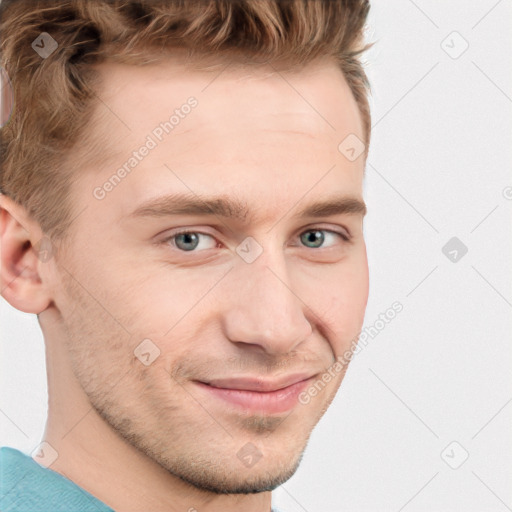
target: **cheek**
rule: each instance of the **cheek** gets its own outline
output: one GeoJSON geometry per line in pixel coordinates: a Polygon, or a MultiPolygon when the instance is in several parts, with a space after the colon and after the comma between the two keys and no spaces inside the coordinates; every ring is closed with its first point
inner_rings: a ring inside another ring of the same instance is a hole
{"type": "Polygon", "coordinates": [[[128,300],[126,296],[124,301],[116,301],[114,295],[109,293],[116,288],[105,284],[101,287],[97,283],[95,278],[86,279],[81,273],[75,272],[72,277],[68,275],[63,276],[62,286],[56,300],[56,305],[60,312],[64,337],[75,373],[85,387],[92,391],[98,385],[112,384],[119,381],[123,374],[130,369],[134,358],[133,351],[138,337],[122,314],[128,306],[128,300]]]}
{"type": "Polygon", "coordinates": [[[220,266],[215,268],[193,269],[181,269],[163,265],[144,276],[143,280],[137,280],[128,286],[124,283],[119,283],[115,302],[124,306],[120,310],[121,319],[129,328],[131,332],[143,333],[145,337],[168,338],[175,332],[187,329],[193,319],[200,317],[206,306],[210,293],[222,279],[229,267],[220,266]]]}
{"type": "Polygon", "coordinates": [[[332,338],[334,349],[337,354],[346,350],[350,345],[351,341],[356,340],[362,328],[369,292],[369,276],[366,255],[366,251],[358,261],[341,269],[333,274],[331,279],[326,282],[323,293],[323,303],[319,310],[324,312],[321,318],[334,334],[332,338]]]}

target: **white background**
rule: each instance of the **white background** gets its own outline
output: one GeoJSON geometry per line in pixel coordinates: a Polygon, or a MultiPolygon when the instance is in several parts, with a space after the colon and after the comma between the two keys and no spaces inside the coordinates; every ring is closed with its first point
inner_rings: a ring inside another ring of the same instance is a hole
{"type": "MultiPolygon", "coordinates": [[[[367,70],[372,86],[372,143],[366,171],[365,198],[370,210],[365,221],[371,284],[365,326],[370,326],[397,300],[404,308],[355,357],[335,401],[312,435],[301,466],[295,476],[274,493],[274,503],[288,512],[393,511],[512,511],[512,312],[511,149],[512,145],[511,0],[452,1],[416,0],[373,0],[367,38],[377,44],[366,54],[367,70]],[[452,262],[441,250],[450,238],[457,237],[469,251],[452,262]]],[[[44,428],[47,398],[43,340],[35,316],[19,313],[0,298],[1,354],[0,443],[29,453],[40,441],[44,428]]]]}

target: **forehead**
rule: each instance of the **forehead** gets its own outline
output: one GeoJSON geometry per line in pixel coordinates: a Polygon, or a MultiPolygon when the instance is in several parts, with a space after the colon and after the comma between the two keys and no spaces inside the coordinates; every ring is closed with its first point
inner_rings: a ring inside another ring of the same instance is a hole
{"type": "Polygon", "coordinates": [[[128,211],[128,205],[157,195],[169,185],[169,193],[182,192],[202,194],[231,192],[245,201],[247,189],[256,197],[266,196],[270,207],[280,200],[285,192],[291,201],[319,181],[318,193],[329,191],[361,195],[364,164],[363,157],[351,163],[338,150],[339,143],[351,133],[363,140],[363,129],[357,105],[341,72],[334,62],[325,61],[311,64],[299,70],[282,71],[272,66],[244,66],[226,63],[209,70],[197,70],[177,59],[141,66],[107,63],[99,67],[103,77],[103,86],[100,93],[101,103],[96,111],[95,135],[100,141],[99,148],[102,155],[97,165],[90,165],[88,189],[105,182],[151,137],[156,146],[136,165],[136,169],[109,196],[109,202],[123,193],[125,204],[122,210],[125,215],[128,211]],[[195,103],[193,108],[185,107],[192,97],[195,103]],[[170,132],[162,131],[166,125],[170,132]]]}
{"type": "Polygon", "coordinates": [[[199,68],[179,56],[162,59],[150,65],[129,65],[110,62],[103,63],[98,67],[103,79],[101,98],[102,102],[96,110],[110,137],[118,135],[121,140],[149,132],[160,122],[164,121],[190,97],[196,98],[200,107],[196,109],[193,118],[172,131],[175,135],[193,127],[195,131],[201,130],[206,134],[236,132],[240,129],[249,130],[267,125],[269,130],[285,131],[290,130],[312,136],[325,135],[336,138],[354,132],[360,139],[364,138],[359,110],[348,85],[336,63],[332,60],[317,61],[300,68],[284,70],[273,65],[243,65],[237,62],[223,61],[208,66],[202,62],[199,68]]]}

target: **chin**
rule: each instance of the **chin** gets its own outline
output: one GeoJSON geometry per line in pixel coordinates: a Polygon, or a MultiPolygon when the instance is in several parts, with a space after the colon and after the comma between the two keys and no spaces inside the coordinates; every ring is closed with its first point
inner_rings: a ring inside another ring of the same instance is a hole
{"type": "MultiPolygon", "coordinates": [[[[196,468],[188,467],[188,471],[168,470],[175,476],[179,478],[186,483],[199,490],[220,495],[241,495],[254,494],[272,491],[287,481],[294,475],[298,468],[302,459],[302,454],[291,465],[289,459],[285,466],[281,462],[278,467],[270,467],[269,465],[257,467],[258,463],[244,471],[241,471],[237,468],[233,468],[230,475],[225,474],[226,468],[222,468],[222,473],[214,468],[208,468],[204,467],[200,469],[196,468]]],[[[186,469],[181,466],[181,470],[186,469]]]]}

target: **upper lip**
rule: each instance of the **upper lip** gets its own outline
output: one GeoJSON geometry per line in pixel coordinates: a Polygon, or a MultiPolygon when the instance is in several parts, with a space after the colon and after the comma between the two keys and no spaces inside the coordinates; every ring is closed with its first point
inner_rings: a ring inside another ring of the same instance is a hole
{"type": "Polygon", "coordinates": [[[308,373],[299,373],[282,376],[278,378],[270,379],[266,379],[259,377],[237,377],[213,379],[203,383],[214,387],[228,389],[265,392],[270,392],[280,390],[302,381],[307,380],[314,376],[316,374],[308,373]]]}

